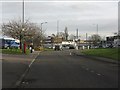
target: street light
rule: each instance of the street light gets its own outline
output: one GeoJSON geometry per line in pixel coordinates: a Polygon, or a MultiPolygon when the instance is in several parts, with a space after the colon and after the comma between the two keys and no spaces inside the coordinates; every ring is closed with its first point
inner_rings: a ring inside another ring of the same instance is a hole
{"type": "Polygon", "coordinates": [[[42,29],[42,25],[48,22],[42,22],[41,25],[41,31],[42,29]]]}
{"type": "MultiPolygon", "coordinates": [[[[20,35],[20,49],[22,49],[23,53],[26,53],[26,50],[25,50],[26,46],[24,42],[22,39],[25,39],[23,38],[23,35],[20,35]],[[22,37],[21,37],[22,36],[22,37]],[[24,45],[25,45],[25,46],[24,45]]],[[[23,2],[22,2],[22,32],[24,32],[26,30],[24,29],[24,0],[23,0],[23,2]]]]}
{"type": "MultiPolygon", "coordinates": [[[[42,22],[41,25],[41,36],[42,34],[42,25],[47,23],[49,22],[42,22]]],[[[40,41],[41,43],[42,46],[42,40],[40,41]]]]}
{"type": "Polygon", "coordinates": [[[20,48],[22,51],[22,37],[23,39],[22,33],[24,30],[23,23],[24,25],[24,0],[22,2],[22,27],[20,35],[20,48]]]}

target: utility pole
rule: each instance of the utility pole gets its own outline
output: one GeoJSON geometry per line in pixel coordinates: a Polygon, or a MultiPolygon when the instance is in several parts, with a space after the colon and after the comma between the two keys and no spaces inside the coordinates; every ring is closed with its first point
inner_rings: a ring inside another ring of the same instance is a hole
{"type": "MultiPolygon", "coordinates": [[[[42,25],[49,22],[43,22],[41,23],[41,35],[42,35],[42,25]]],[[[41,40],[41,46],[42,46],[42,42],[43,42],[43,40],[41,40]]],[[[42,38],[43,39],[43,38],[42,38]]]]}
{"type": "Polygon", "coordinates": [[[24,0],[23,0],[22,5],[22,29],[20,35],[20,48],[23,52],[24,53],[25,53],[24,46],[23,37],[24,25],[24,0]]]}
{"type": "Polygon", "coordinates": [[[59,20],[57,20],[57,44],[59,40],[58,41],[59,33],[59,20]]]}
{"type": "Polygon", "coordinates": [[[78,27],[76,30],[76,39],[78,39],[78,27]]]}
{"type": "Polygon", "coordinates": [[[23,1],[23,10],[22,10],[23,12],[22,21],[24,25],[24,0],[23,1]]]}
{"type": "MultiPolygon", "coordinates": [[[[25,12],[24,14],[25,10],[24,12],[25,8],[24,10],[25,5],[24,0],[23,1],[23,21],[22,19],[23,24],[22,29],[22,33],[24,30],[24,16],[25,12]]],[[[23,36],[23,53],[26,53],[26,42],[24,40],[24,34],[23,36]]]]}

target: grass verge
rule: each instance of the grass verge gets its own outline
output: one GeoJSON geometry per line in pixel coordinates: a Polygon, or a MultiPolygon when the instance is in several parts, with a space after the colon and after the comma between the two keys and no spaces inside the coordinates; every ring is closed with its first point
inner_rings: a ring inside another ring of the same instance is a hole
{"type": "Polygon", "coordinates": [[[103,49],[91,49],[87,50],[86,48],[86,50],[82,50],[81,52],[87,55],[96,56],[98,56],[112,59],[117,60],[119,60],[118,56],[120,53],[120,47],[119,49],[117,48],[107,48],[103,49]]]}
{"type": "MultiPolygon", "coordinates": [[[[21,50],[19,49],[0,49],[0,53],[7,54],[23,54],[21,50]]],[[[25,52],[26,55],[30,53],[30,50],[28,49],[26,49],[26,54],[25,52]]]]}
{"type": "Polygon", "coordinates": [[[42,50],[47,51],[53,51],[53,49],[49,48],[45,48],[42,50]]]}

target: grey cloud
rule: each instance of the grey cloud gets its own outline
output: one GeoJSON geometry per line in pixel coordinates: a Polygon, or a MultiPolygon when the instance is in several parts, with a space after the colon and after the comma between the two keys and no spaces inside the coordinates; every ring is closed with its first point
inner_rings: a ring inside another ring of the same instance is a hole
{"type": "MultiPolygon", "coordinates": [[[[118,0],[73,0],[76,1],[120,1],[118,0]]],[[[74,1],[72,0],[43,0],[46,1],[74,1]]],[[[44,1],[42,0],[24,0],[27,1],[44,1]]],[[[5,1],[17,1],[15,0],[3,0],[5,1]]],[[[22,0],[16,0],[19,1],[24,1],[22,0]]],[[[2,0],[1,0],[1,1],[2,1],[2,0]]]]}
{"type": "MultiPolygon", "coordinates": [[[[118,9],[117,2],[79,2],[58,2],[37,2],[25,2],[25,14],[26,18],[30,18],[30,20],[40,25],[41,22],[47,21],[48,23],[45,25],[43,25],[43,29],[46,29],[46,32],[47,34],[56,33],[56,27],[57,29],[56,23],[58,19],[60,21],[59,30],[62,31],[64,30],[65,26],[67,26],[69,30],[69,33],[75,33],[77,27],[80,31],[80,34],[91,33],[95,33],[95,26],[91,25],[94,24],[99,24],[100,33],[102,34],[102,35],[106,33],[109,34],[112,32],[117,31],[117,22],[116,22],[118,18],[117,16],[118,14],[117,7],[118,9]]],[[[4,21],[6,21],[9,19],[18,18],[16,17],[21,17],[21,9],[22,3],[17,3],[12,2],[12,3],[7,2],[3,4],[4,9],[3,16],[4,21]]]]}

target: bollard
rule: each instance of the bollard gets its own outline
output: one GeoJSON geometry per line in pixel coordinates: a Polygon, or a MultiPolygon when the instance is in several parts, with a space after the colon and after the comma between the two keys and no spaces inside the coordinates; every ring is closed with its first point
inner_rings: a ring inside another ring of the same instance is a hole
{"type": "Polygon", "coordinates": [[[85,48],[83,45],[82,47],[83,51],[85,48]]]}
{"type": "Polygon", "coordinates": [[[89,50],[89,46],[87,46],[88,48],[89,50]]]}
{"type": "Polygon", "coordinates": [[[30,53],[32,53],[32,47],[30,45],[30,49],[29,47],[30,50],[30,53]]]}

